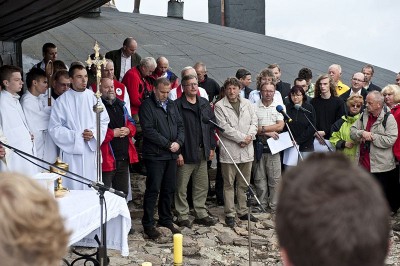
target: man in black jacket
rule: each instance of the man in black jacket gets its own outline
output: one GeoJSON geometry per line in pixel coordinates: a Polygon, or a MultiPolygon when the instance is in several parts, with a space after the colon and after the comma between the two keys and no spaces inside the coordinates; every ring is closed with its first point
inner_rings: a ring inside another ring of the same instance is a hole
{"type": "Polygon", "coordinates": [[[209,77],[208,78],[206,66],[205,64],[201,62],[197,62],[193,67],[195,70],[197,74],[199,86],[205,89],[207,93],[209,98],[209,102],[213,102],[215,97],[218,97],[220,92],[220,87],[218,83],[213,79],[209,77]]]}
{"type": "Polygon", "coordinates": [[[171,85],[169,80],[165,78],[158,78],[155,83],[155,88],[150,97],[145,100],[141,105],[139,112],[140,122],[143,133],[143,146],[142,151],[143,157],[147,171],[146,190],[144,195],[143,206],[144,212],[142,222],[145,234],[152,239],[157,239],[161,234],[155,229],[154,210],[158,196],[159,196],[158,209],[159,220],[157,225],[169,228],[173,234],[181,232],[173,226],[171,210],[171,204],[174,196],[176,184],[176,174],[177,168],[176,159],[180,153],[180,149],[184,142],[184,127],[181,115],[175,103],[168,99],[168,94],[171,89],[171,85]]]}
{"type": "MultiPolygon", "coordinates": [[[[368,64],[363,67],[361,72],[364,74],[365,80],[364,88],[369,92],[374,90],[379,91],[383,90],[378,86],[372,83],[372,78],[374,74],[374,69],[372,65],[368,64]]],[[[364,98],[365,100],[365,97],[364,98]]]]}
{"type": "Polygon", "coordinates": [[[189,219],[189,206],[187,200],[187,192],[189,180],[192,175],[192,192],[193,204],[196,218],[194,222],[202,225],[209,226],[215,225],[217,222],[208,215],[205,204],[207,198],[208,186],[207,160],[212,160],[214,155],[214,150],[216,146],[216,142],[213,136],[213,131],[210,124],[203,122],[211,119],[215,121],[215,116],[207,100],[197,95],[198,89],[198,82],[196,76],[192,75],[184,76],[181,83],[184,90],[184,95],[175,101],[183,120],[185,131],[185,144],[183,145],[177,161],[178,168],[177,177],[177,191],[175,195],[175,208],[178,214],[177,225],[182,226],[191,227],[191,223],[189,219]]]}

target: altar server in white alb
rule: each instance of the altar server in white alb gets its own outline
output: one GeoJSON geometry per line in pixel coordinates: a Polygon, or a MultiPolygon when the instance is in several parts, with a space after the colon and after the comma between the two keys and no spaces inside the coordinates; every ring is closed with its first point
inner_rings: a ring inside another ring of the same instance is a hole
{"type": "MultiPolygon", "coordinates": [[[[93,110],[93,106],[97,103],[97,99],[91,90],[86,89],[88,78],[87,72],[85,68],[82,64],[74,64],[69,71],[71,88],[59,97],[52,108],[49,125],[49,132],[53,140],[60,149],[61,159],[65,162],[69,164],[69,170],[90,180],[96,181],[97,158],[96,121],[96,114],[93,110]]],[[[105,135],[109,121],[108,112],[102,111],[100,117],[101,136],[100,143],[104,140],[105,135]]],[[[89,189],[87,186],[67,178],[63,178],[63,185],[70,189],[78,190],[85,189],[89,189]]]]}
{"type": "MultiPolygon", "coordinates": [[[[21,98],[20,101],[27,120],[28,125],[34,136],[34,141],[37,153],[37,157],[48,162],[53,162],[56,160],[57,152],[57,147],[48,133],[48,126],[50,117],[51,107],[47,103],[47,97],[46,93],[48,86],[48,82],[45,71],[39,68],[33,68],[26,74],[26,81],[28,89],[21,98]]],[[[48,169],[50,166],[44,163],[40,163],[44,168],[48,169]]]]}
{"type": "MultiPolygon", "coordinates": [[[[22,76],[22,69],[18,67],[9,65],[5,65],[0,68],[1,93],[0,91],[0,125],[7,140],[9,145],[26,153],[35,156],[36,152],[33,139],[33,135],[30,130],[19,100],[20,97],[17,93],[21,91],[23,85],[22,76]]],[[[14,152],[10,152],[7,159],[6,170],[2,165],[2,171],[14,171],[22,173],[29,176],[32,176],[38,173],[38,167],[24,159],[14,152]]]]}

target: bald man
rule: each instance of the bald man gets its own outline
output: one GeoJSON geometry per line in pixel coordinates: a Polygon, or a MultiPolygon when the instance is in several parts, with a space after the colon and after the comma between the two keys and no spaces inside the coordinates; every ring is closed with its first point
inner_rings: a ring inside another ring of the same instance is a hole
{"type": "Polygon", "coordinates": [[[154,72],[153,73],[152,78],[155,80],[161,77],[167,78],[171,83],[171,89],[177,88],[179,85],[178,77],[169,69],[169,62],[166,57],[162,56],[156,59],[157,66],[154,72]]]}
{"type": "Polygon", "coordinates": [[[365,102],[366,97],[368,93],[368,91],[363,87],[365,78],[364,74],[360,72],[356,72],[358,73],[354,73],[351,80],[351,85],[350,89],[341,95],[340,96],[344,101],[345,103],[351,95],[357,94],[362,96],[365,102]]]}
{"type": "Polygon", "coordinates": [[[127,37],[123,43],[123,47],[117,50],[110,51],[106,53],[105,57],[112,60],[114,62],[114,66],[115,70],[114,73],[118,81],[122,81],[125,74],[128,70],[138,65],[141,60],[141,56],[138,54],[136,52],[138,46],[136,41],[131,37],[127,37]]]}

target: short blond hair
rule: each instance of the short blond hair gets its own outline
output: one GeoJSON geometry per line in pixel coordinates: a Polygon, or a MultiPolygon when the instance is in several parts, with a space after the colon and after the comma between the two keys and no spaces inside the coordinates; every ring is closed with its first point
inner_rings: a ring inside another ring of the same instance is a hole
{"type": "Polygon", "coordinates": [[[395,84],[389,84],[383,88],[381,92],[383,96],[383,94],[393,94],[393,99],[394,103],[400,103],[400,86],[399,86],[395,84]]]}
{"type": "Polygon", "coordinates": [[[59,212],[58,205],[53,196],[32,179],[16,173],[0,173],[0,251],[1,265],[36,266],[51,266],[58,265],[67,251],[69,235],[64,226],[63,220],[59,212]]]}
{"type": "Polygon", "coordinates": [[[347,100],[346,103],[348,107],[351,107],[353,105],[358,104],[362,106],[364,104],[364,100],[363,96],[356,94],[351,95],[347,100]]]}

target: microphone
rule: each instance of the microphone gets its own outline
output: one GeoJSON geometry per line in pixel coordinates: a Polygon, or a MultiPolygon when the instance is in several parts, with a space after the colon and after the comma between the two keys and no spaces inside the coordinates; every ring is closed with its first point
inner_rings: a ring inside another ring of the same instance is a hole
{"type": "Polygon", "coordinates": [[[285,119],[289,122],[293,121],[292,120],[287,113],[286,113],[281,105],[278,105],[276,108],[277,111],[283,115],[285,119]]]}
{"type": "Polygon", "coordinates": [[[225,130],[222,128],[216,123],[210,119],[206,117],[203,117],[202,120],[203,123],[208,124],[210,123],[214,125],[214,127],[218,129],[220,132],[224,132],[225,130]]]}
{"type": "Polygon", "coordinates": [[[126,196],[124,192],[113,189],[115,188],[108,187],[100,183],[96,182],[92,182],[91,185],[91,186],[97,190],[106,191],[110,192],[111,193],[115,194],[121,197],[125,198],[126,196]]]}
{"type": "Polygon", "coordinates": [[[297,111],[298,110],[309,113],[311,114],[312,112],[304,108],[299,104],[295,104],[294,107],[297,111]]]}

